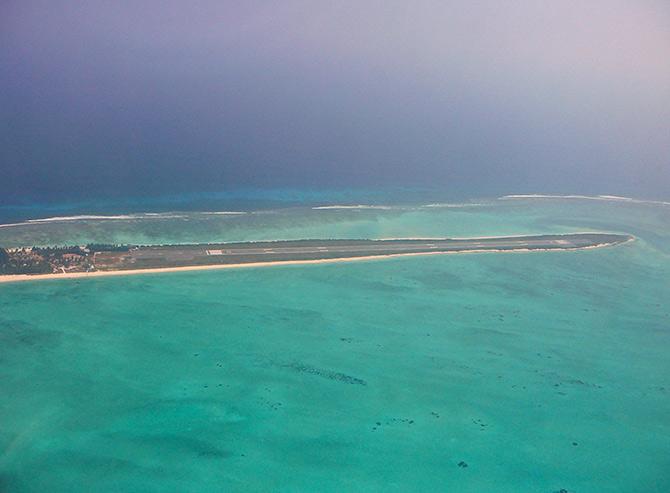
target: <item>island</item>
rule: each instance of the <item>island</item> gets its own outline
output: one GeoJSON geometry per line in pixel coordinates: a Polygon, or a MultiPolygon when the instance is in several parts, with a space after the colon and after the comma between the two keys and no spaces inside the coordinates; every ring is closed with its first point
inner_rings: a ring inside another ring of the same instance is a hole
{"type": "Polygon", "coordinates": [[[554,251],[578,250],[618,245],[633,240],[632,235],[609,233],[571,233],[567,234],[467,238],[378,239],[299,240],[150,246],[93,244],[83,246],[0,248],[0,282],[65,277],[81,277],[141,273],[286,264],[300,264],[362,260],[399,256],[460,253],[554,251]]]}

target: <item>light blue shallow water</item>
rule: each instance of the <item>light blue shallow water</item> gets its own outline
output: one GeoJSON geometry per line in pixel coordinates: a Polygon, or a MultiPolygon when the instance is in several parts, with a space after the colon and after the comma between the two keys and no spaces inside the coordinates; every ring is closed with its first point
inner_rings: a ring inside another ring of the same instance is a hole
{"type": "MultiPolygon", "coordinates": [[[[183,224],[160,221],[147,233],[147,222],[78,222],[68,225],[82,239],[204,241],[282,237],[328,237],[449,236],[581,230],[610,230],[636,233],[638,241],[615,248],[575,252],[430,256],[368,262],[41,282],[0,285],[0,491],[302,491],[607,492],[670,492],[670,207],[576,201],[512,201],[472,207],[400,210],[280,211],[271,221],[206,224],[192,217],[183,224]]],[[[2,237],[60,242],[61,228],[33,226],[0,229],[2,237]]]]}

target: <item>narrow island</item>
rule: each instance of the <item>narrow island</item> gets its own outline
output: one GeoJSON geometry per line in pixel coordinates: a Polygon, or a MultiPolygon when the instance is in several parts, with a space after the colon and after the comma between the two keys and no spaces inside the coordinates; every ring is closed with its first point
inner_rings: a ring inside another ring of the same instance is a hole
{"type": "Polygon", "coordinates": [[[618,245],[634,239],[631,235],[607,233],[574,233],[572,234],[469,238],[361,240],[305,240],[150,246],[91,244],[85,246],[0,248],[0,282],[39,279],[88,277],[128,274],[286,264],[303,264],[359,260],[401,256],[477,252],[557,251],[576,250],[618,245]]]}

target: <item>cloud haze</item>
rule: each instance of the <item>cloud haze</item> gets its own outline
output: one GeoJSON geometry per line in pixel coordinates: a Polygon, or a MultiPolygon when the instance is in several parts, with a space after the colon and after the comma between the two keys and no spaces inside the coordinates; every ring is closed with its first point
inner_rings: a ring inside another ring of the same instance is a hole
{"type": "Polygon", "coordinates": [[[44,1],[10,0],[0,4],[0,167],[3,171],[0,192],[8,202],[22,196],[65,196],[72,189],[98,194],[227,189],[243,186],[308,186],[313,187],[394,185],[435,186],[477,194],[532,191],[670,196],[670,3],[610,0],[545,2],[387,1],[311,2],[44,1]]]}

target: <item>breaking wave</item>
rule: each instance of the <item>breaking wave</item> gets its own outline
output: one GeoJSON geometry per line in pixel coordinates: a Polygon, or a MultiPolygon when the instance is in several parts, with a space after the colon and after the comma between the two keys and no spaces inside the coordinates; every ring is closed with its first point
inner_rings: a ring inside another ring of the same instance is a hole
{"type": "Polygon", "coordinates": [[[459,208],[478,207],[489,206],[490,204],[479,202],[466,202],[464,203],[434,203],[423,205],[422,208],[459,208]]]}
{"type": "Polygon", "coordinates": [[[213,215],[217,216],[234,215],[243,215],[247,214],[247,212],[239,211],[213,211],[209,212],[202,212],[203,215],[213,215]]]}
{"type": "Polygon", "coordinates": [[[499,197],[499,200],[530,199],[566,199],[589,200],[615,202],[619,202],[657,205],[670,206],[670,202],[665,201],[637,199],[628,197],[613,195],[598,195],[594,196],[584,195],[563,195],[541,194],[512,194],[499,197]]]}
{"type": "Polygon", "coordinates": [[[311,208],[314,210],[341,210],[354,209],[359,210],[364,209],[368,209],[389,210],[395,208],[391,206],[381,205],[372,205],[358,204],[356,205],[332,205],[316,206],[311,208]]]}

